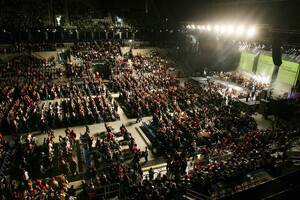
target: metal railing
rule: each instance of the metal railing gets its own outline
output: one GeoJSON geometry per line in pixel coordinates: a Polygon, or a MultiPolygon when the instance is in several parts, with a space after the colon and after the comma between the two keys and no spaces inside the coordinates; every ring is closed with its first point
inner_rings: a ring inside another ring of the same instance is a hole
{"type": "Polygon", "coordinates": [[[195,200],[211,200],[211,198],[207,196],[197,192],[190,189],[187,189],[187,192],[185,196],[184,194],[184,197],[188,198],[186,199],[191,198],[195,200]]]}

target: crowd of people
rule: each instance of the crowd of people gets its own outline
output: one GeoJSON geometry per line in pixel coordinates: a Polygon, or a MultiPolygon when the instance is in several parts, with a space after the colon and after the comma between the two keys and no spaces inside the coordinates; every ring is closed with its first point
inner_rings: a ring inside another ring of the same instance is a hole
{"type": "Polygon", "coordinates": [[[48,7],[46,2],[41,2],[33,4],[34,3],[26,3],[23,1],[7,1],[1,5],[3,6],[2,15],[3,15],[0,22],[0,27],[5,30],[10,31],[14,30],[23,31],[27,31],[34,30],[36,31],[45,28],[46,26],[45,22],[47,21],[47,16],[46,14],[48,10],[48,7]]]}
{"type": "Polygon", "coordinates": [[[0,183],[1,187],[1,199],[31,199],[35,198],[42,199],[76,199],[76,191],[72,185],[70,186],[65,176],[62,175],[60,176],[50,178],[33,180],[29,178],[21,182],[14,179],[9,182],[5,180],[0,183]]]}
{"type": "MultiPolygon", "coordinates": [[[[89,66],[85,69],[80,66],[76,67],[72,64],[66,61],[64,70],[64,65],[58,64],[53,60],[50,62],[45,62],[41,60],[35,60],[31,58],[24,58],[16,59],[4,64],[1,68],[2,81],[1,84],[1,111],[0,115],[1,129],[9,132],[16,133],[40,130],[42,132],[46,131],[50,128],[64,127],[77,124],[84,123],[90,124],[119,119],[117,102],[113,99],[109,91],[104,88],[100,75],[94,77],[91,67],[91,61],[86,57],[84,62],[89,66]]],[[[80,59],[80,55],[74,50],[73,55],[80,59]]]]}
{"type": "MultiPolygon", "coordinates": [[[[58,80],[54,80],[48,77],[49,68],[56,67],[56,63],[51,61],[50,66],[45,62],[29,58],[22,58],[13,60],[2,67],[1,98],[2,102],[1,107],[1,129],[5,134],[14,135],[16,138],[16,145],[23,142],[19,139],[19,134],[28,133],[21,150],[20,162],[15,160],[15,162],[20,173],[21,180],[13,180],[15,187],[21,184],[26,186],[21,188],[11,188],[11,181],[5,179],[7,171],[6,155],[15,155],[7,149],[9,149],[7,142],[1,138],[1,144],[3,163],[3,170],[1,170],[2,185],[1,190],[4,197],[25,198],[38,197],[44,199],[61,197],[66,198],[70,196],[67,193],[69,189],[60,187],[60,183],[54,188],[47,186],[51,181],[58,183],[60,179],[52,178],[50,181],[46,180],[32,181],[31,175],[39,170],[45,176],[54,173],[54,137],[53,128],[90,124],[119,119],[118,112],[118,103],[112,98],[111,93],[107,90],[102,82],[99,72],[96,77],[91,75],[91,60],[87,57],[83,57],[76,53],[82,51],[74,49],[73,56],[82,60],[89,67],[84,69],[85,74],[75,68],[66,60],[65,66],[61,65],[63,71],[53,72],[64,78],[58,80]],[[48,137],[44,139],[41,152],[36,149],[38,141],[27,132],[37,131],[48,134],[48,137]],[[28,183],[31,188],[26,188],[28,183]],[[27,81],[22,81],[24,77],[27,81]],[[85,75],[90,72],[89,76],[85,75]]],[[[72,151],[76,138],[76,133],[73,131],[66,131],[66,137],[59,137],[59,173],[66,175],[73,175],[78,173],[77,165],[76,161],[72,158],[72,151]]],[[[120,150],[114,151],[119,144],[111,138],[104,142],[97,142],[97,148],[104,160],[115,159],[123,159],[120,150]]],[[[103,48],[108,59],[113,51],[103,48]]],[[[126,139],[129,140],[129,136],[126,132],[126,139]]],[[[87,133],[81,136],[81,140],[87,133]]],[[[110,49],[110,44],[106,44],[110,49]]],[[[13,160],[9,160],[10,164],[13,160]]]]}
{"type": "Polygon", "coordinates": [[[27,53],[34,52],[55,51],[58,49],[56,48],[63,48],[65,44],[61,43],[48,43],[44,42],[40,43],[28,43],[20,42],[16,42],[13,44],[6,45],[0,48],[0,54],[7,54],[18,53],[29,52],[27,53]]]}
{"type": "Polygon", "coordinates": [[[4,147],[3,152],[6,156],[15,154],[9,158],[10,160],[9,166],[5,166],[1,164],[0,199],[34,199],[32,198],[40,199],[71,199],[76,197],[76,191],[74,186],[70,185],[67,179],[66,174],[57,176],[56,175],[51,177],[51,174],[56,174],[53,172],[54,158],[54,132],[50,129],[46,138],[45,138],[41,147],[38,147],[38,142],[37,138],[29,133],[27,133],[25,137],[16,136],[14,141],[7,141],[2,138],[2,134],[0,141],[1,147],[4,147]],[[4,174],[3,167],[8,168],[8,174],[4,174]],[[39,173],[44,174],[43,178],[37,178],[39,173]]]}
{"type": "Polygon", "coordinates": [[[102,20],[95,22],[94,19],[105,19],[102,12],[94,13],[94,8],[88,3],[83,2],[77,3],[76,2],[68,3],[68,14],[69,24],[65,23],[65,7],[64,3],[60,2],[54,1],[50,4],[46,2],[37,2],[33,3],[21,1],[6,1],[3,5],[3,16],[0,22],[0,28],[9,31],[34,31],[50,29],[57,27],[69,25],[76,26],[79,30],[84,29],[92,30],[97,29],[108,29],[114,27],[115,23],[111,20],[102,20]],[[55,9],[55,13],[58,13],[64,17],[63,19],[61,19],[59,25],[56,19],[56,15],[52,25],[49,23],[53,20],[49,20],[49,10],[55,9]],[[50,8],[51,6],[54,8],[50,8]]]}
{"type": "Polygon", "coordinates": [[[59,79],[62,75],[62,71],[61,67],[54,62],[54,59],[46,61],[41,59],[36,59],[29,57],[25,57],[15,58],[9,62],[5,63],[2,63],[1,66],[0,72],[1,74],[0,79],[2,79],[14,82],[16,81],[27,80],[33,80],[33,79],[37,81],[44,80],[52,80],[59,79]]]}
{"type": "Polygon", "coordinates": [[[120,132],[125,140],[131,153],[131,157],[132,161],[129,163],[123,161],[125,161],[117,141],[112,131],[115,129],[106,123],[105,126],[106,130],[105,137],[96,139],[95,147],[101,155],[101,162],[108,162],[109,164],[105,170],[98,170],[95,168],[91,168],[87,175],[87,180],[82,182],[83,196],[84,198],[91,197],[101,194],[103,187],[113,186],[109,189],[118,191],[118,187],[120,187],[123,199],[135,199],[142,198],[151,199],[174,198],[183,192],[185,186],[182,182],[178,187],[172,178],[169,178],[165,175],[160,174],[155,177],[152,167],[150,170],[149,175],[145,175],[142,169],[142,164],[148,162],[148,151],[147,146],[144,151],[139,148],[132,135],[127,130],[124,124],[121,125],[120,132]]]}
{"type": "MultiPolygon", "coordinates": [[[[54,136],[52,128],[66,127],[66,135],[59,138],[59,158],[60,172],[65,175],[73,175],[78,173],[78,163],[71,157],[75,141],[80,138],[85,156],[95,149],[100,161],[110,164],[109,171],[105,172],[91,168],[88,181],[83,182],[84,195],[91,196],[97,194],[97,188],[116,183],[120,184],[124,197],[128,199],[176,199],[188,187],[209,196],[215,183],[230,184],[242,179],[248,173],[262,168],[273,169],[278,162],[286,159],[285,151],[290,147],[290,141],[299,134],[299,129],[289,129],[285,127],[277,127],[259,130],[253,117],[241,111],[238,99],[238,92],[212,80],[202,84],[190,79],[182,83],[166,72],[175,67],[175,63],[163,54],[153,53],[146,56],[136,55],[121,56],[120,50],[121,42],[79,42],[74,44],[71,52],[72,56],[82,61],[82,66],[65,62],[66,77],[59,81],[47,81],[42,78],[28,82],[14,82],[4,78],[7,82],[2,81],[0,94],[1,106],[1,129],[6,133],[10,132],[16,136],[15,146],[19,144],[18,133],[27,133],[21,150],[19,166],[23,178],[20,182],[1,180],[3,194],[17,198],[41,195],[40,198],[49,198],[74,196],[74,190],[70,188],[64,176],[54,177],[50,179],[33,181],[30,176],[34,161],[38,156],[40,161],[39,170],[48,175],[53,169],[54,149],[54,136]],[[119,103],[126,108],[126,112],[137,118],[137,123],[145,116],[152,116],[152,122],[148,125],[153,131],[152,139],[156,141],[161,152],[167,157],[167,173],[154,176],[152,170],[145,176],[141,168],[141,162],[148,163],[148,149],[140,150],[134,138],[127,130],[124,124],[120,127],[120,132],[130,151],[132,162],[125,164],[120,142],[116,138],[113,129],[107,122],[119,119],[118,112],[119,103]],[[103,138],[92,138],[88,126],[85,133],[79,135],[67,127],[78,125],[85,125],[104,122],[105,133],[103,138]],[[98,75],[86,75],[91,72],[93,61],[106,62],[110,67],[111,76],[108,90],[98,75]],[[37,153],[37,139],[28,133],[35,130],[47,133],[48,137],[44,139],[41,154],[37,153]],[[112,96],[111,91],[119,93],[118,103],[112,96]],[[276,148],[283,153],[275,157],[272,150],[276,148]],[[226,158],[219,160],[211,159],[215,156],[219,157],[228,154],[226,158]],[[193,162],[193,167],[189,170],[188,161],[193,162]],[[72,80],[79,77],[79,81],[72,80]]],[[[13,78],[26,72],[23,64],[33,65],[32,70],[41,65],[38,61],[30,61],[25,59],[20,62],[10,62],[5,69],[13,78]]],[[[4,158],[10,148],[1,135],[1,157],[4,158]]],[[[243,84],[247,79],[239,79],[239,83],[243,84]]],[[[86,163],[90,163],[89,158],[84,158],[86,163]]]]}
{"type": "Polygon", "coordinates": [[[3,89],[1,90],[2,94],[1,117],[1,129],[14,133],[33,131],[38,130],[42,132],[46,131],[50,128],[66,127],[71,125],[88,124],[98,123],[104,121],[110,121],[119,119],[118,111],[118,105],[112,97],[109,91],[102,87],[100,81],[96,82],[88,82],[81,84],[73,84],[72,82],[62,83],[34,83],[30,84],[26,83],[21,83],[8,86],[5,82],[1,85],[3,89]]]}
{"type": "MultiPolygon", "coordinates": [[[[152,128],[161,148],[168,156],[168,166],[178,181],[185,175],[186,159],[193,158],[200,153],[204,157],[204,162],[199,162],[194,169],[187,176],[192,188],[202,193],[209,194],[212,185],[220,182],[226,184],[242,178],[249,172],[262,168],[273,169],[279,161],[287,158],[283,156],[273,157],[269,144],[271,143],[280,148],[280,151],[285,152],[289,147],[289,141],[294,137],[299,136],[299,130],[270,129],[266,130],[258,130],[257,125],[253,117],[241,112],[238,92],[211,80],[206,84],[202,84],[189,80],[182,86],[175,78],[165,74],[166,66],[160,64],[161,59],[153,59],[149,56],[150,67],[146,65],[147,61],[140,64],[140,58],[133,58],[138,63],[133,63],[134,69],[128,64],[120,64],[112,68],[112,89],[119,92],[121,101],[132,113],[139,115],[140,111],[143,116],[152,115],[153,119],[152,128]],[[225,152],[230,154],[229,159],[217,162],[209,160],[213,152],[218,152],[214,155],[221,155],[225,152]],[[156,73],[150,68],[163,67],[156,73]],[[269,136],[271,132],[280,139],[269,136]]],[[[254,83],[245,79],[239,79],[239,84],[245,84],[245,88],[252,87],[254,83]]],[[[235,77],[233,73],[228,73],[235,77]]]]}

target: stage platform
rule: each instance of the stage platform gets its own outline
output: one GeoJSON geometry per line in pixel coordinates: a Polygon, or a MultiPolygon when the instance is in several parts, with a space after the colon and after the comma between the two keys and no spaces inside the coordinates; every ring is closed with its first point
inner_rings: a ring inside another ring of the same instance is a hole
{"type": "Polygon", "coordinates": [[[190,77],[190,79],[191,79],[198,82],[203,83],[205,83],[205,85],[208,79],[207,77],[190,77]]]}
{"type": "Polygon", "coordinates": [[[240,85],[236,83],[228,81],[214,77],[211,77],[212,80],[226,86],[235,90],[240,93],[240,96],[245,96],[247,95],[247,91],[240,85]]]}
{"type": "Polygon", "coordinates": [[[242,110],[245,112],[253,112],[257,111],[259,107],[260,101],[254,101],[256,100],[250,101],[251,100],[246,101],[246,98],[240,98],[239,100],[242,106],[242,110]]]}
{"type": "Polygon", "coordinates": [[[242,98],[238,100],[240,101],[240,102],[245,104],[249,106],[253,106],[261,104],[260,103],[260,101],[254,101],[256,100],[250,101],[251,100],[246,101],[246,98],[242,98]]]}
{"type": "Polygon", "coordinates": [[[239,84],[228,81],[211,76],[206,76],[208,77],[190,77],[190,79],[197,81],[200,83],[205,84],[207,84],[207,80],[211,80],[221,84],[229,88],[231,88],[235,90],[241,94],[239,96],[245,97],[247,95],[247,91],[240,85],[239,84]]]}

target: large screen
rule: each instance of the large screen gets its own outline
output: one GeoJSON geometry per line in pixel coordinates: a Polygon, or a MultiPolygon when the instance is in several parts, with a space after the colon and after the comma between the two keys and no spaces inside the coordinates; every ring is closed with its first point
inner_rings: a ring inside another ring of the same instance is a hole
{"type": "Polygon", "coordinates": [[[249,52],[242,52],[241,55],[239,66],[239,68],[249,72],[252,72],[254,61],[254,54],[249,52]]]}
{"type": "Polygon", "coordinates": [[[263,79],[271,80],[272,74],[273,74],[274,66],[272,57],[267,55],[261,54],[259,58],[257,68],[256,75],[261,77],[263,79]]]}
{"type": "Polygon", "coordinates": [[[291,85],[294,85],[298,76],[299,70],[299,63],[292,62],[284,60],[283,59],[282,64],[279,68],[277,79],[278,80],[291,85]]]}

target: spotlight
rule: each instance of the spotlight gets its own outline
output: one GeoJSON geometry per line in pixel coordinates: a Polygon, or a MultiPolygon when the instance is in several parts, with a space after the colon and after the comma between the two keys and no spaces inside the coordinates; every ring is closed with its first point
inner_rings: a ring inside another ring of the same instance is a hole
{"type": "Polygon", "coordinates": [[[262,78],[259,74],[256,78],[256,79],[258,82],[262,82],[262,78]]]}
{"type": "Polygon", "coordinates": [[[187,28],[190,29],[192,27],[189,25],[187,25],[187,28]]]}
{"type": "Polygon", "coordinates": [[[239,26],[237,29],[237,35],[242,35],[244,32],[244,27],[243,26],[239,26]]]}
{"type": "Polygon", "coordinates": [[[255,27],[252,27],[248,29],[247,34],[248,37],[252,37],[256,34],[256,30],[255,27]]]}
{"type": "Polygon", "coordinates": [[[228,27],[227,25],[227,30],[226,30],[228,34],[234,33],[233,32],[234,28],[233,25],[229,25],[228,27]]]}
{"type": "Polygon", "coordinates": [[[221,33],[224,33],[226,30],[226,28],[223,24],[221,27],[221,33]]]}
{"type": "Polygon", "coordinates": [[[206,29],[209,31],[211,31],[211,26],[209,25],[207,25],[206,29]]]}
{"type": "Polygon", "coordinates": [[[191,29],[195,29],[195,25],[190,26],[193,28],[191,29]]]}
{"type": "Polygon", "coordinates": [[[219,25],[215,25],[214,30],[215,32],[219,32],[220,30],[220,29],[219,25]]]}

